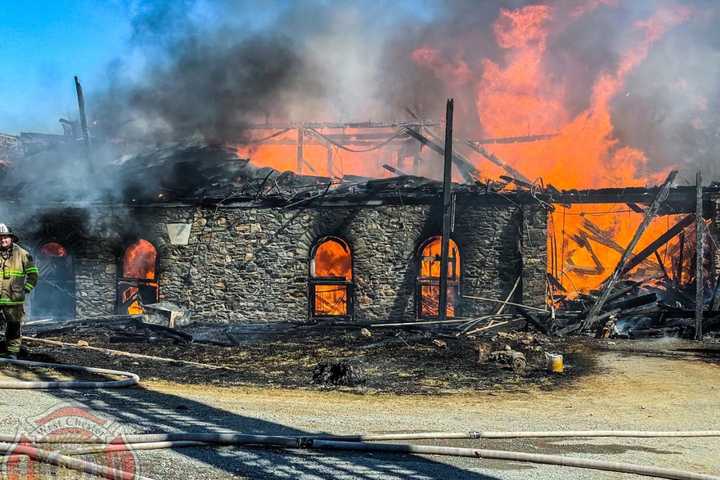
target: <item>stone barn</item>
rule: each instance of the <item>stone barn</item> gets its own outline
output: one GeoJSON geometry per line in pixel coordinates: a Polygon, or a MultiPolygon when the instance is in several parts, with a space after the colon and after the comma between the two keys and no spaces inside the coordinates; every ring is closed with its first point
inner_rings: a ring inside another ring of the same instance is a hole
{"type": "MultiPolygon", "coordinates": [[[[333,320],[360,322],[413,321],[438,315],[442,183],[413,175],[374,180],[360,177],[333,183],[330,178],[303,176],[256,168],[224,147],[186,145],[139,155],[97,174],[117,180],[117,187],[85,185],[87,195],[70,195],[46,181],[31,202],[6,197],[2,220],[16,228],[22,244],[33,252],[42,270],[42,282],[31,298],[30,315],[35,318],[70,318],[142,312],[145,305],[165,300],[190,309],[195,320],[211,322],[309,322],[333,320]]],[[[546,297],[546,209],[531,194],[520,192],[496,192],[480,186],[454,185],[452,229],[449,260],[448,317],[469,317],[496,310],[498,306],[466,298],[476,296],[504,299],[514,289],[514,301],[542,307],[546,297]]],[[[8,192],[14,181],[11,174],[2,178],[8,192]]]]}

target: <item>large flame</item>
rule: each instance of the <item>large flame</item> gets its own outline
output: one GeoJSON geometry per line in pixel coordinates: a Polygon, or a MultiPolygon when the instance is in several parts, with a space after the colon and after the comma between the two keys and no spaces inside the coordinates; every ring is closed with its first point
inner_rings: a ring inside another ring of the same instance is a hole
{"type": "MultiPolygon", "coordinates": [[[[566,105],[567,87],[543,62],[550,36],[599,6],[614,3],[597,0],[585,3],[563,18],[559,8],[545,5],[529,6],[514,10],[502,10],[493,27],[494,39],[503,52],[499,60],[484,59],[480,69],[482,73],[473,84],[477,114],[483,129],[477,137],[523,136],[532,133],[558,133],[546,141],[521,144],[493,145],[492,151],[530,178],[542,180],[559,188],[597,188],[615,186],[642,186],[662,182],[668,171],[650,171],[644,151],[619,144],[614,135],[610,105],[613,99],[622,94],[627,77],[647,56],[653,44],[662,38],[665,33],[689,18],[691,11],[686,7],[661,8],[646,20],[635,23],[632,33],[633,45],[623,53],[614,69],[602,73],[594,81],[587,109],[573,115],[566,105]]],[[[548,268],[569,292],[585,292],[597,286],[611,273],[642,219],[642,215],[621,204],[561,207],[551,215],[548,245],[550,256],[548,268]]],[[[432,47],[424,46],[415,52],[418,59],[445,75],[457,74],[453,82],[467,82],[467,74],[456,57],[444,64],[429,52],[432,47]]],[[[641,249],[663,232],[674,219],[665,217],[652,222],[636,248],[641,249]]],[[[655,257],[637,268],[644,275],[660,275],[662,270],[655,257]]],[[[495,177],[503,173],[498,167],[484,163],[480,166],[486,176],[495,177]]]]}
{"type": "MultiPolygon", "coordinates": [[[[628,32],[626,45],[614,65],[607,67],[592,80],[583,109],[571,108],[570,93],[578,91],[572,80],[555,72],[546,57],[553,39],[599,8],[618,8],[617,0],[587,0],[569,8],[566,2],[531,5],[516,9],[501,9],[490,30],[498,53],[478,59],[479,46],[466,39],[458,39],[451,49],[446,43],[436,45],[430,42],[448,42],[448,37],[431,39],[410,52],[410,58],[419,68],[429,70],[452,91],[471,91],[474,105],[459,105],[459,128],[475,138],[522,136],[532,134],[556,134],[543,141],[491,145],[487,148],[532,180],[539,179],[560,189],[643,186],[660,183],[669,172],[652,166],[643,151],[623,144],[616,138],[611,111],[612,102],[624,94],[628,77],[647,57],[653,46],[674,28],[688,20],[694,12],[689,7],[661,5],[645,19],[634,23],[628,32]],[[467,125],[478,125],[476,132],[467,132],[467,125]]],[[[584,292],[596,287],[609,275],[642,219],[642,215],[622,205],[576,206],[569,209],[559,206],[550,217],[548,243],[550,255],[548,269],[570,292],[584,292]]],[[[381,168],[398,150],[393,148],[364,154],[336,153],[332,170],[328,169],[327,148],[321,145],[306,145],[303,153],[307,166],[302,173],[335,176],[350,174],[373,176],[388,175],[381,168]]],[[[262,145],[244,150],[255,163],[285,170],[298,170],[295,145],[262,145]]],[[[636,248],[641,249],[663,232],[675,219],[666,217],[653,221],[636,248]]],[[[494,178],[505,173],[500,167],[488,163],[475,154],[467,152],[485,177],[494,178]]],[[[638,267],[635,273],[650,276],[662,274],[662,268],[654,256],[638,267]]],[[[292,138],[293,129],[284,138],[292,138]]]]}

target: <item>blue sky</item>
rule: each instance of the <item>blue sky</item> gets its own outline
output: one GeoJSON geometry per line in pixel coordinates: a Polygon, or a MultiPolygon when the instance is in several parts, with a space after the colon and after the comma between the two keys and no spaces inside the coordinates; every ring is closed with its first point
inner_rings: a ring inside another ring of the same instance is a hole
{"type": "Polygon", "coordinates": [[[2,101],[0,108],[0,132],[15,133],[22,131],[62,131],[57,119],[63,116],[74,116],[76,111],[73,81],[73,75],[78,75],[87,88],[102,81],[107,63],[122,52],[127,43],[130,32],[129,14],[126,5],[118,1],[64,0],[45,1],[5,1],[0,12],[0,91],[2,101]]]}
{"type": "MultiPolygon", "coordinates": [[[[0,13],[0,132],[15,134],[23,131],[62,132],[58,118],[75,118],[77,109],[73,81],[73,75],[79,76],[88,97],[106,83],[108,64],[122,58],[126,76],[141,73],[144,57],[142,49],[131,47],[132,19],[140,7],[171,5],[175,2],[185,1],[194,4],[198,14],[192,17],[205,24],[228,20],[223,2],[231,2],[235,12],[247,12],[247,17],[234,19],[254,29],[268,23],[294,0],[156,0],[34,0],[28,1],[4,0],[0,13]]],[[[430,0],[398,0],[386,2],[389,12],[395,9],[418,15],[431,15],[430,0]]]]}

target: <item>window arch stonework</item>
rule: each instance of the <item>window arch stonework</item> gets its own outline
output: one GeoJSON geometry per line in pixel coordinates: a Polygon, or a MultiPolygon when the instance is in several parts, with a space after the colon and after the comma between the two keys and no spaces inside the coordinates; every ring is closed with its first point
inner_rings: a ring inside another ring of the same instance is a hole
{"type": "Polygon", "coordinates": [[[352,265],[352,252],[347,242],[337,237],[325,237],[317,241],[311,252],[309,271],[309,308],[311,318],[334,317],[348,317],[352,315],[353,278],[352,265]]]}
{"type": "MultiPolygon", "coordinates": [[[[423,242],[418,250],[417,302],[417,318],[437,318],[439,311],[441,252],[442,236],[433,236],[423,242]]],[[[447,295],[448,301],[446,313],[448,318],[455,317],[460,295],[461,271],[461,262],[460,251],[455,241],[450,238],[448,254],[448,278],[447,295]]]]}

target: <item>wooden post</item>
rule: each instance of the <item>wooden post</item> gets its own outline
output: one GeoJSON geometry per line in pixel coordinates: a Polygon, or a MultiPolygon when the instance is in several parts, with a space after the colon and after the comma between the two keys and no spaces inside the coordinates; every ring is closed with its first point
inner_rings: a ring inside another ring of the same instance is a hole
{"type": "Polygon", "coordinates": [[[90,145],[91,145],[90,140],[87,120],[85,107],[84,94],[81,85],[77,76],[74,76],[79,113],[82,135],[85,148],[85,153],[87,160],[90,173],[94,174],[94,166],[91,158],[90,145]]]}
{"type": "Polygon", "coordinates": [[[669,282],[670,278],[667,271],[663,261],[658,251],[656,250],[655,249],[654,254],[657,262],[665,279],[669,282]]]}
{"type": "Polygon", "coordinates": [[[303,173],[303,168],[304,160],[303,155],[304,133],[304,128],[302,127],[298,127],[297,136],[296,165],[296,173],[301,174],[303,173]]]}
{"type": "Polygon", "coordinates": [[[78,104],[80,121],[83,138],[83,140],[87,148],[89,149],[90,141],[87,120],[85,108],[84,96],[83,91],[77,75],[74,78],[76,88],[76,92],[78,104]]]}
{"type": "Polygon", "coordinates": [[[696,296],[695,301],[696,305],[695,318],[695,340],[702,340],[703,336],[702,326],[703,322],[704,296],[704,226],[703,210],[702,179],[701,173],[699,170],[696,175],[696,272],[695,276],[696,290],[696,296]]]}
{"type": "Polygon", "coordinates": [[[451,194],[452,185],[451,183],[452,163],[453,159],[452,146],[453,114],[454,103],[453,99],[448,99],[446,107],[446,124],[444,154],[443,185],[442,212],[443,217],[441,247],[440,285],[438,319],[445,320],[447,316],[447,296],[448,274],[448,261],[450,228],[451,220],[450,216],[451,194]]]}
{"type": "Polygon", "coordinates": [[[681,288],[682,284],[684,257],[684,252],[685,236],[684,231],[680,233],[679,242],[679,253],[677,265],[676,280],[676,288],[681,288]]]}
{"type": "MultiPolygon", "coordinates": [[[[598,317],[600,312],[611,292],[614,285],[620,277],[621,273],[642,235],[650,223],[657,213],[660,207],[668,197],[670,188],[679,171],[672,170],[651,204],[646,211],[645,217],[637,229],[629,244],[623,253],[615,269],[613,274],[604,286],[600,297],[592,307],[583,325],[584,328],[591,328],[599,319],[598,317]]],[[[604,326],[604,321],[600,328],[604,326]]]]}

